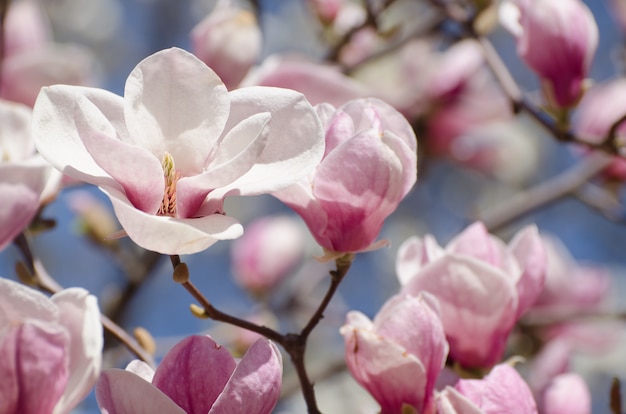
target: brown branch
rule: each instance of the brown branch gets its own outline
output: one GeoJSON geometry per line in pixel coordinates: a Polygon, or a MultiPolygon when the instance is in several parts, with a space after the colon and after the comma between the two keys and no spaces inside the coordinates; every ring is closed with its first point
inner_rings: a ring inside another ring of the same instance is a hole
{"type": "Polygon", "coordinates": [[[555,201],[572,193],[585,184],[590,179],[598,174],[612,162],[612,157],[602,152],[597,152],[591,154],[568,170],[528,190],[519,193],[507,203],[497,207],[483,217],[484,224],[491,231],[495,231],[507,223],[531,212],[538,208],[555,201]]]}

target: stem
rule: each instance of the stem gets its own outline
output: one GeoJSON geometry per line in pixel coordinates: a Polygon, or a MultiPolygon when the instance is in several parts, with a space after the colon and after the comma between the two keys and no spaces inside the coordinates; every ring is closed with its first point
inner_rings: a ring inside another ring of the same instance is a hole
{"type": "Polygon", "coordinates": [[[178,255],[171,255],[170,259],[174,270],[173,276],[175,281],[183,286],[196,300],[202,307],[206,316],[216,321],[223,322],[255,332],[281,345],[290,356],[298,377],[309,414],[321,414],[317,405],[314,389],[314,385],[309,378],[305,364],[305,354],[308,337],[324,316],[324,313],[341,282],[347,273],[355,256],[349,253],[336,259],[336,270],[330,272],[331,278],[331,283],[322,301],[306,325],[299,334],[292,333],[282,334],[267,327],[258,325],[222,312],[215,308],[210,302],[189,279],[189,271],[178,255]]]}
{"type": "Polygon", "coordinates": [[[590,155],[565,172],[526,191],[520,192],[507,203],[498,207],[482,220],[489,231],[494,231],[509,222],[529,213],[534,210],[574,192],[591,178],[598,174],[612,162],[611,156],[601,152],[597,152],[590,155]]]}

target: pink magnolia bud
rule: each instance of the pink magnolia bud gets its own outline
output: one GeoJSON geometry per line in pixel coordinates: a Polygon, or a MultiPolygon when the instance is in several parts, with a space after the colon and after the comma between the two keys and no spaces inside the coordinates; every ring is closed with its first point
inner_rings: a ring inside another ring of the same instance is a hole
{"type": "Polygon", "coordinates": [[[103,338],[97,299],[84,290],[77,288],[63,290],[50,298],[32,289],[10,280],[0,278],[0,411],[4,414],[16,414],[69,413],[89,392],[95,383],[100,372],[103,338]]]}
{"type": "Polygon", "coordinates": [[[502,23],[517,39],[517,52],[530,68],[537,73],[542,80],[543,91],[550,105],[558,109],[575,105],[583,94],[583,82],[588,72],[598,44],[598,28],[591,12],[581,0],[508,0],[501,5],[500,14],[502,23]]]}
{"type": "Polygon", "coordinates": [[[543,394],[543,405],[542,414],[591,414],[591,397],[589,389],[587,385],[580,375],[574,373],[560,374],[552,380],[543,394]]]}
{"type": "Polygon", "coordinates": [[[261,33],[254,15],[251,11],[239,8],[228,0],[219,2],[213,11],[193,29],[191,36],[194,54],[217,73],[229,90],[237,87],[256,60],[261,50],[261,33]]]}
{"type": "MultiPolygon", "coordinates": [[[[611,128],[626,112],[626,79],[619,78],[614,80],[595,85],[589,89],[581,101],[572,122],[573,129],[582,140],[594,144],[600,144],[606,139],[611,128]]],[[[621,156],[617,156],[611,164],[603,171],[607,177],[626,181],[626,162],[621,156]]],[[[615,130],[617,142],[622,143],[626,142],[626,122],[622,122],[615,130]]]]}
{"type": "Polygon", "coordinates": [[[411,411],[403,411],[411,408],[420,413],[433,413],[433,394],[436,380],[444,365],[448,350],[448,346],[439,317],[437,302],[431,295],[423,294],[416,297],[397,295],[388,300],[372,321],[360,312],[352,311],[347,315],[346,324],[340,329],[345,341],[346,362],[352,374],[359,383],[368,390],[381,406],[382,414],[398,414],[411,411]]]}
{"type": "Polygon", "coordinates": [[[437,401],[439,414],[537,414],[536,403],[528,386],[514,368],[505,364],[498,364],[483,380],[459,380],[453,389],[450,385],[438,395],[437,401]]]}
{"type": "Polygon", "coordinates": [[[518,318],[526,312],[538,297],[543,287],[545,277],[546,257],[536,227],[529,227],[519,232],[508,247],[500,240],[488,234],[482,223],[475,223],[450,242],[445,249],[438,246],[434,238],[427,236],[422,240],[415,238],[409,239],[400,247],[397,260],[397,271],[405,293],[413,295],[426,291],[436,296],[440,304],[443,324],[450,344],[450,356],[465,367],[490,367],[502,358],[508,336],[518,318]]]}
{"type": "Polygon", "coordinates": [[[304,252],[304,238],[298,223],[294,218],[287,216],[264,217],[256,220],[247,226],[244,235],[232,243],[231,259],[235,280],[243,287],[254,293],[264,293],[276,286],[301,259],[304,252]]]}
{"type": "Polygon", "coordinates": [[[416,181],[416,137],[408,121],[392,107],[377,98],[352,100],[336,111],[329,105],[318,106],[317,110],[326,126],[326,148],[324,157],[314,173],[300,183],[273,194],[295,210],[305,221],[316,241],[328,252],[357,252],[371,249],[382,227],[385,218],[392,213],[416,181]]]}

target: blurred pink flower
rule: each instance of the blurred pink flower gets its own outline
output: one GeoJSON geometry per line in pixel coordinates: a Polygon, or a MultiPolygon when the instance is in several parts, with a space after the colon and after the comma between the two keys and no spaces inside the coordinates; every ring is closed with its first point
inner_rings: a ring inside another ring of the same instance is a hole
{"type": "Polygon", "coordinates": [[[381,414],[399,414],[407,412],[434,413],[433,403],[435,383],[445,363],[448,347],[440,320],[437,302],[431,295],[424,293],[416,297],[397,295],[388,300],[372,321],[360,312],[354,311],[348,313],[345,324],[341,329],[345,344],[346,362],[350,371],[357,381],[371,393],[381,406],[381,414]]]}
{"type": "Polygon", "coordinates": [[[96,298],[83,289],[73,288],[63,290],[49,298],[41,293],[11,280],[0,278],[0,365],[0,411],[4,414],[60,414],[69,413],[89,392],[95,383],[100,372],[103,341],[102,327],[96,298]]]}
{"type": "MultiPolygon", "coordinates": [[[[620,78],[614,80],[595,85],[589,89],[580,102],[572,122],[572,127],[576,134],[584,141],[594,144],[600,144],[606,139],[611,128],[626,112],[626,79],[620,78]]],[[[611,164],[603,171],[607,177],[626,181],[626,160],[621,156],[616,156],[611,164]]],[[[616,129],[616,140],[621,146],[626,142],[626,122],[622,122],[616,129]]]]}
{"type": "Polygon", "coordinates": [[[334,106],[340,106],[352,99],[367,97],[373,95],[365,86],[345,75],[335,66],[318,63],[292,56],[271,56],[264,60],[262,65],[251,72],[250,76],[244,80],[243,84],[286,88],[296,90],[304,94],[312,105],[328,103],[334,106]]]}
{"type": "Polygon", "coordinates": [[[507,0],[500,5],[500,21],[517,38],[517,52],[525,62],[542,79],[542,89],[548,103],[555,108],[564,108],[576,105],[584,91],[583,83],[591,65],[598,43],[598,28],[593,15],[587,6],[581,0],[507,0]]]}
{"type": "Polygon", "coordinates": [[[129,364],[127,370],[114,369],[104,370],[96,387],[96,395],[99,407],[104,412],[120,414],[224,414],[248,412],[258,414],[271,413],[279,398],[282,373],[282,358],[276,346],[266,339],[257,340],[240,361],[236,362],[227,350],[214,342],[209,336],[195,336],[187,338],[177,344],[166,354],[158,368],[154,371],[147,365],[138,361],[129,364]]]}
{"type": "MultiPolygon", "coordinates": [[[[32,115],[30,108],[23,105],[7,101],[0,100],[0,154],[0,190],[3,196],[0,206],[0,251],[4,248],[20,233],[25,229],[37,213],[47,185],[50,181],[52,168],[42,158],[35,155],[30,126],[32,115]]],[[[50,187],[50,194],[55,191],[50,187]]]]}
{"type": "Polygon", "coordinates": [[[329,105],[317,106],[317,111],[326,127],[326,148],[324,157],[314,173],[297,184],[273,195],[295,210],[304,220],[315,239],[328,253],[343,253],[364,251],[379,246],[374,244],[386,217],[392,213],[416,182],[416,137],[408,121],[392,107],[377,99],[352,100],[337,110],[329,105]]]}
{"type": "Polygon", "coordinates": [[[487,376],[481,380],[469,379],[460,379],[454,387],[448,386],[437,396],[438,414],[537,414],[536,404],[528,386],[514,368],[506,364],[500,364],[495,366],[487,376]]]}
{"type": "Polygon", "coordinates": [[[41,87],[54,84],[60,84],[85,85],[93,82],[93,73],[94,60],[92,55],[85,49],[77,45],[63,45],[53,42],[49,23],[37,2],[30,0],[19,0],[11,3],[7,13],[4,32],[6,49],[2,64],[2,71],[0,79],[0,97],[9,100],[32,106],[41,87]]]}
{"type": "Polygon", "coordinates": [[[555,377],[544,391],[542,397],[542,408],[541,412],[544,414],[591,414],[591,396],[588,386],[580,375],[573,373],[566,373],[555,377]]]}
{"type": "Polygon", "coordinates": [[[266,293],[279,283],[295,266],[302,258],[304,253],[304,236],[300,227],[295,219],[289,216],[262,217],[250,223],[242,237],[233,242],[231,250],[231,261],[235,280],[240,285],[253,293],[260,294],[266,293]]]}
{"type": "Polygon", "coordinates": [[[586,309],[595,307],[601,303],[608,293],[610,281],[610,275],[607,270],[597,267],[583,266],[578,264],[560,241],[554,237],[542,235],[542,239],[547,255],[547,269],[544,289],[531,310],[535,315],[539,312],[552,312],[556,314],[563,312],[582,312],[586,309]]]}
{"type": "Polygon", "coordinates": [[[215,73],[190,53],[174,48],[158,52],[139,63],[129,76],[123,98],[104,90],[58,85],[43,89],[34,108],[34,137],[39,152],[58,169],[70,176],[99,186],[110,198],[118,218],[127,235],[142,247],[165,254],[190,254],[207,248],[218,240],[238,238],[242,233],[242,227],[235,219],[223,214],[223,198],[230,194],[251,195],[276,191],[290,185],[304,177],[319,163],[324,147],[322,125],[314,110],[301,94],[288,90],[255,87],[239,89],[229,93],[215,73]]]}
{"type": "Polygon", "coordinates": [[[450,346],[450,356],[465,367],[490,367],[499,361],[502,357],[508,337],[516,322],[533,304],[543,289],[546,265],[546,255],[535,226],[528,227],[519,232],[507,247],[497,238],[489,234],[482,223],[478,222],[469,227],[450,242],[445,249],[441,248],[432,236],[428,235],[423,239],[415,237],[404,242],[398,253],[396,270],[404,291],[414,296],[424,291],[431,293],[439,300],[443,323],[450,346]]]}
{"type": "Polygon", "coordinates": [[[220,0],[210,14],[195,27],[191,33],[191,38],[193,46],[193,53],[208,66],[215,71],[229,90],[236,88],[241,82],[257,59],[261,50],[261,31],[252,12],[237,6],[230,0],[220,0]]]}

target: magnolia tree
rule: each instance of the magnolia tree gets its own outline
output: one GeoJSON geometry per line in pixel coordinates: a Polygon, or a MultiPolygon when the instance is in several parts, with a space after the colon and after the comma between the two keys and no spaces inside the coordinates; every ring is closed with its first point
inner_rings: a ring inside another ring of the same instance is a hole
{"type": "MultiPolygon", "coordinates": [[[[593,398],[607,413],[622,414],[619,379],[590,388],[591,373],[575,363],[581,354],[610,355],[623,341],[620,309],[607,302],[620,275],[604,266],[582,264],[566,249],[571,239],[560,240],[526,218],[560,199],[576,197],[600,216],[620,221],[619,185],[625,177],[626,82],[616,73],[611,80],[590,79],[600,35],[594,15],[581,0],[354,0],[314,0],[284,3],[279,9],[291,9],[290,37],[311,53],[270,53],[282,16],[266,2],[172,3],[175,11],[191,7],[194,22],[182,47],[167,46],[134,62],[120,94],[99,87],[98,78],[106,77],[107,59],[95,45],[99,17],[110,23],[108,9],[122,4],[95,2],[77,15],[60,2],[4,1],[1,8],[3,49],[0,74],[0,188],[0,247],[7,272],[0,279],[0,414],[68,413],[78,407],[112,414],[165,413],[379,412],[385,414],[591,414],[593,398]],[[107,285],[90,282],[90,273],[67,279],[82,259],[68,249],[53,249],[66,243],[53,216],[59,204],[69,205],[80,226],[79,236],[94,253],[118,264],[107,285]],[[173,321],[198,320],[198,329],[176,338],[141,327],[146,312],[135,302],[165,265],[170,278],[165,295],[146,295],[173,321]],[[548,145],[570,152],[572,166],[546,179],[540,154],[548,145]],[[248,310],[234,311],[216,279],[230,278],[248,295],[248,310]],[[379,292],[377,304],[351,310],[345,285],[359,292],[379,292]],[[82,46],[55,43],[54,36],[68,27],[85,36],[82,46]],[[476,182],[450,186],[440,184],[446,170],[458,171],[476,182]],[[230,273],[206,253],[229,246],[230,273]],[[453,203],[457,233],[436,231],[453,203]],[[169,296],[183,292],[190,312],[169,296]],[[267,215],[268,196],[280,214],[267,215]],[[80,19],[93,25],[85,33],[77,29],[80,19]],[[532,78],[535,86],[520,86],[519,77],[532,78]],[[79,287],[69,287],[66,280],[83,280],[79,287]],[[207,284],[205,273],[218,273],[207,284]]],[[[626,2],[616,0],[610,4],[621,25],[626,19],[626,2]]],[[[582,223],[572,218],[569,235],[582,223]]],[[[583,236],[595,244],[593,230],[583,236]]]]}

